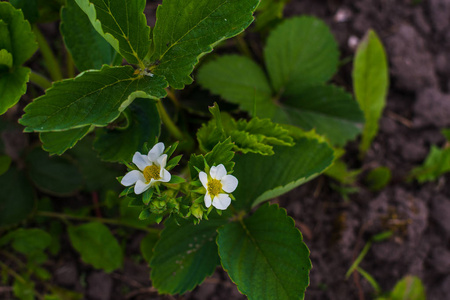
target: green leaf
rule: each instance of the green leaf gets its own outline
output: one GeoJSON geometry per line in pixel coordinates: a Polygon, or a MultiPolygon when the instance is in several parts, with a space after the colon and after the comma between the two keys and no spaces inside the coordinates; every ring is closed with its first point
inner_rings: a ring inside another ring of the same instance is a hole
{"type": "Polygon", "coordinates": [[[82,186],[83,182],[82,176],[77,167],[70,161],[64,157],[49,157],[49,154],[36,147],[28,154],[26,158],[28,175],[38,188],[46,192],[61,196],[70,195],[77,191],[82,186]]]}
{"type": "Polygon", "coordinates": [[[382,190],[390,181],[392,176],[391,173],[390,169],[386,167],[379,167],[370,171],[365,180],[370,190],[375,191],[382,190]]]}
{"type": "Polygon", "coordinates": [[[252,23],[253,19],[252,14],[260,0],[197,0],[193,1],[177,0],[166,1],[157,9],[157,21],[153,31],[153,51],[150,59],[154,64],[153,73],[165,76],[171,86],[178,89],[182,89],[184,85],[192,83],[190,75],[201,56],[212,51],[214,45],[221,41],[232,37],[240,33],[252,23]]]}
{"type": "Polygon", "coordinates": [[[34,300],[34,293],[35,295],[34,286],[34,282],[30,280],[26,280],[25,282],[21,281],[22,280],[15,279],[13,284],[13,288],[14,296],[21,300],[34,300]]]}
{"type": "Polygon", "coordinates": [[[0,94],[2,95],[0,99],[0,115],[4,113],[18,102],[23,94],[25,94],[27,89],[27,83],[29,79],[30,69],[25,67],[16,67],[13,72],[7,72],[0,73],[0,94]]]}
{"type": "Polygon", "coordinates": [[[302,16],[289,19],[285,21],[271,32],[268,38],[266,46],[264,50],[264,56],[268,72],[271,79],[274,90],[280,95],[296,95],[298,90],[306,86],[321,84],[327,81],[333,76],[337,69],[339,61],[339,54],[337,44],[327,25],[322,21],[316,18],[308,16],[302,16]]]}
{"type": "Polygon", "coordinates": [[[0,52],[0,71],[2,71],[2,68],[6,67],[8,69],[12,67],[13,63],[13,58],[11,53],[10,53],[5,49],[1,49],[0,52]]]}
{"type": "Polygon", "coordinates": [[[386,104],[386,100],[389,82],[389,77],[388,64],[386,54],[382,44],[377,35],[373,30],[369,30],[359,46],[355,58],[353,72],[353,82],[356,99],[364,113],[366,121],[363,132],[362,139],[360,146],[360,151],[363,155],[369,148],[378,131],[378,124],[383,110],[386,104]]]}
{"type": "Polygon", "coordinates": [[[143,238],[140,245],[140,249],[143,256],[145,260],[149,263],[153,256],[153,249],[159,239],[159,235],[155,233],[150,233],[145,237],[143,238]]]}
{"type": "Polygon", "coordinates": [[[111,130],[107,128],[98,130],[96,134],[97,137],[94,143],[95,150],[98,151],[101,158],[106,161],[131,161],[135,152],[140,150],[146,142],[150,145],[154,145],[160,134],[161,122],[155,101],[147,99],[135,99],[133,103],[129,106],[125,112],[128,119],[128,124],[127,128],[120,128],[111,130]]]}
{"type": "Polygon", "coordinates": [[[305,291],[309,283],[309,272],[312,266],[309,257],[309,251],[302,239],[301,233],[295,226],[293,219],[287,216],[285,210],[280,208],[276,205],[266,205],[261,207],[251,216],[238,222],[232,222],[220,228],[217,240],[222,266],[228,273],[232,281],[236,283],[240,292],[247,295],[249,299],[303,299],[305,291]]]}
{"type": "Polygon", "coordinates": [[[92,265],[98,269],[102,269],[106,272],[111,272],[121,267],[123,263],[123,256],[122,251],[116,239],[105,225],[96,222],[92,222],[77,226],[69,226],[68,229],[70,240],[74,248],[80,253],[81,257],[84,262],[92,265]]]}
{"type": "Polygon", "coordinates": [[[0,226],[13,224],[21,221],[27,217],[34,207],[34,198],[33,189],[25,175],[20,171],[13,167],[11,167],[6,173],[0,176],[0,182],[2,183],[0,186],[0,226]]]}
{"type": "Polygon", "coordinates": [[[410,178],[415,178],[418,182],[423,183],[429,181],[434,181],[440,177],[444,173],[450,172],[450,148],[440,149],[432,144],[430,152],[427,157],[423,165],[413,169],[410,174],[410,178]]]}
{"type": "Polygon", "coordinates": [[[422,282],[418,277],[414,276],[406,276],[400,281],[396,284],[390,296],[390,300],[405,300],[403,299],[412,300],[425,300],[426,296],[425,289],[422,282]]]}
{"type": "Polygon", "coordinates": [[[61,155],[69,149],[73,148],[78,141],[88,134],[91,128],[90,126],[86,126],[65,131],[55,132],[42,132],[39,136],[42,143],[43,143],[42,148],[48,152],[52,155],[54,154],[61,155]]]}
{"type": "Polygon", "coordinates": [[[286,5],[289,0],[262,0],[257,10],[258,13],[256,19],[255,26],[255,30],[259,31],[260,30],[265,29],[271,26],[279,20],[281,20],[283,16],[283,11],[286,5]]]}
{"type": "Polygon", "coordinates": [[[0,155],[0,176],[6,173],[8,170],[11,164],[11,158],[8,156],[4,155],[0,155]]]}
{"type": "Polygon", "coordinates": [[[207,276],[211,276],[219,262],[215,240],[217,235],[216,231],[218,227],[226,223],[226,219],[211,216],[208,221],[203,221],[196,225],[193,224],[192,220],[180,220],[178,225],[173,216],[165,221],[165,227],[162,232],[159,240],[154,248],[152,260],[150,261],[151,273],[151,277],[153,285],[162,294],[182,294],[192,289],[203,281],[207,276]]]}
{"type": "Polygon", "coordinates": [[[332,164],[334,158],[333,151],[327,143],[321,142],[314,138],[304,137],[294,141],[297,143],[292,147],[278,146],[274,147],[275,155],[269,156],[263,156],[256,154],[239,155],[234,158],[235,164],[233,175],[239,180],[239,185],[233,194],[236,199],[234,206],[238,209],[248,209],[262,202],[273,198],[283,194],[304,183],[316,177],[332,164]]]}
{"type": "Polygon", "coordinates": [[[343,146],[347,141],[352,140],[361,132],[361,126],[364,121],[364,117],[357,103],[349,93],[345,92],[342,88],[331,85],[320,85],[318,86],[312,86],[297,90],[297,95],[289,97],[281,102],[280,108],[273,115],[265,117],[272,117],[274,122],[289,124],[298,126],[306,130],[316,129],[317,133],[324,135],[335,145],[339,146],[343,146]]]}
{"type": "Polygon", "coordinates": [[[9,1],[15,8],[20,9],[21,9],[23,13],[25,18],[31,23],[35,23],[39,17],[39,13],[38,9],[37,0],[9,0],[9,1]]]}
{"type": "Polygon", "coordinates": [[[75,0],[79,6],[86,14],[97,32],[103,36],[113,47],[116,51],[120,53],[129,63],[143,65],[142,61],[149,51],[151,42],[150,39],[150,28],[147,24],[146,16],[143,13],[145,8],[146,0],[120,1],[86,0],[75,0]]]}
{"type": "Polygon", "coordinates": [[[71,54],[75,64],[80,72],[90,69],[100,69],[103,64],[110,64],[113,62],[116,52],[112,47],[94,28],[90,23],[87,16],[76,3],[75,0],[67,0],[67,3],[61,11],[61,23],[60,28],[66,47],[71,54]]]}
{"type": "Polygon", "coordinates": [[[2,239],[2,244],[6,243],[10,243],[13,249],[18,252],[23,254],[29,258],[40,254],[42,255],[43,251],[49,247],[51,243],[52,239],[50,235],[46,232],[40,229],[35,228],[31,229],[26,229],[20,228],[10,233],[2,239]]]}
{"type": "Polygon", "coordinates": [[[182,177],[174,175],[172,175],[171,178],[171,180],[167,183],[172,184],[177,184],[186,182],[186,179],[182,177]]]}
{"type": "Polygon", "coordinates": [[[450,142],[450,129],[442,129],[441,133],[445,136],[446,140],[450,142]]]}
{"type": "Polygon", "coordinates": [[[48,89],[45,95],[36,99],[25,108],[25,114],[19,121],[25,127],[25,132],[37,131],[41,132],[65,130],[82,127],[89,125],[104,126],[118,118],[121,112],[136,98],[145,98],[158,99],[166,96],[164,88],[168,85],[161,76],[134,76],[132,67],[128,66],[118,67],[110,67],[105,65],[100,71],[86,71],[74,79],[70,79],[55,83],[52,88],[48,89]]]}
{"type": "Polygon", "coordinates": [[[349,170],[347,164],[341,159],[336,159],[333,164],[333,165],[328,168],[325,172],[326,175],[338,181],[342,184],[347,185],[351,185],[355,184],[357,177],[361,172],[361,170],[359,169],[353,170],[349,170]]]}
{"type": "Polygon", "coordinates": [[[254,116],[260,116],[265,115],[266,110],[275,111],[275,104],[271,101],[273,92],[266,76],[262,68],[249,58],[243,56],[233,55],[227,55],[220,57],[201,66],[198,72],[196,79],[202,87],[209,89],[214,94],[220,95],[222,98],[239,105],[241,109],[251,113],[254,116]]]}
{"type": "Polygon", "coordinates": [[[6,49],[13,57],[13,66],[20,66],[32,56],[37,49],[37,44],[29,22],[25,20],[22,11],[14,8],[9,2],[0,2],[0,49],[6,49]],[[10,38],[5,39],[7,35],[10,38]]]}

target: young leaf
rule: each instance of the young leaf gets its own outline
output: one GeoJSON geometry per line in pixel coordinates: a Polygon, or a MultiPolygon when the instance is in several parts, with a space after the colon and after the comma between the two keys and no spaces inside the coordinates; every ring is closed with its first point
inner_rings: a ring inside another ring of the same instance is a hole
{"type": "Polygon", "coordinates": [[[233,175],[239,180],[239,185],[233,194],[236,199],[234,206],[238,209],[249,209],[264,201],[268,200],[283,194],[304,183],[316,177],[332,164],[334,158],[333,151],[327,143],[321,142],[314,138],[304,137],[294,141],[296,144],[292,147],[288,147],[278,146],[274,147],[275,155],[269,156],[263,156],[256,154],[239,155],[234,158],[235,164],[233,175]],[[258,176],[258,180],[255,180],[255,176],[258,176]]]}
{"type": "Polygon", "coordinates": [[[42,132],[39,136],[42,143],[42,148],[46,151],[53,155],[53,154],[62,155],[66,151],[74,147],[77,142],[85,136],[90,130],[91,126],[86,126],[65,131],[53,132],[42,132]]]}
{"type": "Polygon", "coordinates": [[[219,95],[230,102],[238,104],[242,110],[249,112],[254,116],[264,116],[266,110],[275,111],[275,105],[271,101],[273,92],[266,76],[262,68],[249,58],[237,55],[227,55],[220,57],[201,66],[198,72],[196,79],[203,87],[208,89],[214,94],[219,95]]]}
{"type": "Polygon", "coordinates": [[[26,127],[25,132],[36,131],[40,132],[66,130],[91,125],[104,126],[116,119],[125,108],[137,97],[155,99],[165,97],[166,93],[164,88],[168,85],[161,76],[134,76],[132,67],[128,66],[118,67],[110,67],[105,65],[100,71],[86,71],[74,79],[70,79],[55,83],[52,88],[48,89],[46,94],[36,99],[25,108],[25,113],[19,122],[26,127]]]}
{"type": "Polygon", "coordinates": [[[26,93],[27,87],[27,83],[29,79],[30,69],[25,67],[18,67],[12,72],[5,71],[0,73],[0,95],[2,95],[0,99],[0,115],[4,113],[13,106],[19,101],[21,96],[26,93]]]}
{"type": "Polygon", "coordinates": [[[161,122],[155,101],[150,99],[136,99],[127,109],[129,126],[124,129],[115,129],[111,130],[107,128],[97,130],[97,137],[93,146],[103,160],[115,162],[120,161],[131,161],[134,153],[143,147],[146,142],[150,145],[156,144],[156,138],[160,136],[161,122]]]}
{"type": "Polygon", "coordinates": [[[367,176],[365,180],[368,185],[369,189],[373,191],[378,191],[383,189],[390,181],[392,176],[391,173],[390,169],[386,167],[378,167],[378,168],[371,170],[367,176]]]}
{"type": "Polygon", "coordinates": [[[83,180],[82,176],[77,167],[70,161],[63,157],[49,157],[49,154],[36,147],[26,156],[28,174],[37,187],[42,190],[54,194],[63,196],[72,194],[82,186],[83,180]]]}
{"type": "Polygon", "coordinates": [[[151,42],[149,38],[150,34],[150,28],[147,24],[146,18],[143,13],[146,4],[146,0],[120,1],[86,0],[75,0],[79,6],[86,14],[97,32],[105,38],[113,47],[118,52],[130,63],[134,64],[138,64],[143,67],[143,60],[150,49],[151,42]]]}
{"type": "Polygon", "coordinates": [[[61,23],[60,28],[66,47],[71,54],[75,64],[79,71],[83,71],[91,69],[100,69],[103,64],[111,64],[114,59],[116,52],[112,46],[98,33],[90,23],[87,16],[76,3],[75,0],[67,0],[66,3],[61,12],[61,23]]]}
{"type": "Polygon", "coordinates": [[[9,2],[0,2],[0,49],[6,49],[13,57],[13,66],[20,66],[31,57],[38,47],[30,25],[28,21],[24,19],[22,11],[14,8],[9,2]],[[10,47],[6,46],[7,43],[10,47]]]}
{"type": "Polygon", "coordinates": [[[295,226],[293,219],[287,216],[285,210],[280,208],[276,205],[266,205],[261,207],[251,216],[239,222],[233,222],[219,228],[217,242],[222,266],[228,273],[232,281],[236,283],[240,292],[247,295],[249,299],[303,299],[305,291],[309,283],[309,272],[312,266],[309,257],[309,251],[302,239],[301,233],[295,226]]]}
{"type": "Polygon", "coordinates": [[[255,30],[259,31],[267,28],[271,26],[277,22],[282,19],[285,6],[289,0],[262,0],[257,10],[257,15],[255,25],[255,30]]]}
{"type": "Polygon", "coordinates": [[[172,216],[171,217],[164,223],[165,227],[162,232],[159,240],[154,248],[153,256],[150,262],[152,283],[159,293],[164,294],[182,294],[192,289],[199,284],[208,276],[212,275],[219,261],[215,240],[217,234],[216,229],[227,222],[226,218],[211,217],[206,221],[201,222],[197,225],[193,224],[192,220],[180,220],[178,225],[172,216]]]}
{"type": "Polygon", "coordinates": [[[450,172],[450,148],[440,149],[432,144],[430,152],[427,157],[423,165],[415,168],[411,172],[410,177],[417,179],[418,183],[423,183],[428,181],[432,181],[436,180],[440,176],[445,173],[450,172]]]}
{"type": "Polygon", "coordinates": [[[322,21],[316,18],[308,16],[302,16],[287,20],[273,30],[268,37],[267,44],[264,50],[264,57],[274,90],[280,95],[296,95],[299,88],[311,85],[315,85],[324,83],[330,79],[336,71],[338,66],[339,53],[337,44],[327,25],[322,21]]]}
{"type": "Polygon", "coordinates": [[[422,282],[418,277],[414,276],[406,276],[396,284],[393,290],[390,295],[390,300],[402,300],[406,299],[411,300],[426,300],[426,295],[424,286],[422,282]]]}
{"type": "Polygon", "coordinates": [[[11,167],[6,173],[0,176],[0,182],[3,182],[0,186],[0,226],[8,225],[16,223],[25,219],[34,207],[34,196],[32,187],[25,175],[14,167],[11,167]]]}
{"type": "Polygon", "coordinates": [[[122,251],[116,239],[105,225],[95,222],[87,223],[77,226],[69,226],[68,229],[70,240],[73,246],[80,254],[83,261],[94,266],[95,268],[102,269],[106,272],[111,272],[121,267],[123,263],[123,256],[122,251]]]}
{"type": "Polygon", "coordinates": [[[364,154],[369,148],[378,131],[378,123],[385,106],[389,82],[389,77],[388,64],[386,54],[382,44],[377,35],[373,30],[369,30],[359,46],[355,57],[353,73],[353,82],[356,99],[364,113],[366,123],[364,127],[360,149],[361,154],[364,154]]]}
{"type": "Polygon", "coordinates": [[[212,47],[219,42],[237,35],[250,25],[253,20],[252,14],[260,0],[197,0],[193,1],[177,0],[166,1],[157,9],[157,21],[153,31],[153,50],[150,60],[154,63],[153,73],[165,76],[171,86],[178,89],[182,89],[184,85],[192,83],[190,75],[201,56],[212,51],[212,47]]]}

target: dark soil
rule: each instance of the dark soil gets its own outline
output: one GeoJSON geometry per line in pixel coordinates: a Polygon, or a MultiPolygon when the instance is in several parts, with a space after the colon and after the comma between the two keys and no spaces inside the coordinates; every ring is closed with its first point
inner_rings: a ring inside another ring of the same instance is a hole
{"type": "MultiPolygon", "coordinates": [[[[361,183],[357,193],[351,194],[348,202],[335,190],[331,188],[332,180],[323,176],[274,201],[280,203],[295,220],[311,252],[312,263],[311,284],[306,293],[306,299],[373,299],[374,289],[362,278],[355,274],[346,281],[345,273],[371,236],[390,229],[395,235],[386,241],[374,244],[360,266],[377,280],[384,291],[389,291],[404,275],[417,275],[424,281],[428,299],[435,300],[448,299],[450,292],[450,175],[442,176],[438,182],[421,185],[406,182],[405,178],[412,168],[422,163],[432,144],[442,146],[445,141],[439,130],[450,125],[450,0],[415,1],[411,0],[320,0],[292,0],[287,6],[285,12],[287,16],[307,14],[322,18],[329,24],[339,43],[343,59],[354,54],[356,41],[360,40],[369,28],[375,29],[383,41],[388,53],[391,71],[391,84],[387,106],[381,120],[380,131],[365,159],[358,160],[357,141],[349,144],[345,160],[352,169],[363,168],[360,183],[368,171],[378,166],[387,166],[393,171],[393,180],[382,192],[371,192],[361,183]]],[[[103,273],[83,264],[67,242],[63,243],[64,255],[46,266],[53,271],[55,284],[83,293],[88,300],[124,299],[245,299],[220,267],[214,275],[193,291],[181,296],[159,296],[151,286],[148,266],[138,258],[140,241],[145,235],[138,233],[128,239],[124,269],[110,274],[103,273]]],[[[351,91],[351,64],[346,64],[334,80],[351,91]]],[[[26,139],[2,137],[12,143],[10,154],[29,143],[26,139]]],[[[50,25],[45,28],[50,36],[57,36],[57,26],[50,25]]],[[[149,4],[146,14],[154,15],[155,4],[149,4]]],[[[26,95],[28,100],[35,95],[26,95]]]]}

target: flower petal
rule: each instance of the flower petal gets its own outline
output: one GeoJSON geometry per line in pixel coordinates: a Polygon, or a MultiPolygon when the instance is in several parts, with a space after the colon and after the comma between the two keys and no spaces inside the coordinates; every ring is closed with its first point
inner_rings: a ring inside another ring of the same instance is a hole
{"type": "Polygon", "coordinates": [[[207,189],[208,180],[207,178],[207,174],[205,172],[201,171],[199,174],[199,178],[204,188],[207,189]]]}
{"type": "Polygon", "coordinates": [[[221,180],[223,190],[228,193],[232,193],[236,188],[238,184],[238,181],[236,177],[232,175],[225,175],[221,180]]]}
{"type": "Polygon", "coordinates": [[[138,152],[136,152],[133,157],[132,161],[142,172],[147,166],[152,165],[147,156],[143,155],[138,152]]]}
{"type": "Polygon", "coordinates": [[[151,182],[147,184],[140,180],[138,180],[135,185],[134,190],[135,194],[140,194],[144,192],[149,188],[150,188],[152,182],[151,182]]]}
{"type": "Polygon", "coordinates": [[[214,179],[220,180],[221,178],[228,174],[223,164],[219,164],[221,165],[211,167],[210,172],[211,177],[214,179]]]}
{"type": "Polygon", "coordinates": [[[231,202],[231,199],[228,194],[219,194],[218,196],[214,197],[212,204],[212,205],[218,209],[223,210],[227,209],[231,202]]]}
{"type": "Polygon", "coordinates": [[[205,195],[204,199],[205,205],[208,209],[211,205],[211,197],[209,193],[207,192],[205,195]]]}
{"type": "Polygon", "coordinates": [[[165,169],[161,168],[161,171],[160,175],[161,179],[157,181],[165,182],[169,182],[171,179],[171,174],[165,169]]]}
{"type": "Polygon", "coordinates": [[[161,155],[161,156],[157,158],[156,164],[160,166],[161,168],[165,168],[167,161],[167,154],[165,154],[161,155]]]}
{"type": "Polygon", "coordinates": [[[122,178],[121,183],[122,185],[126,186],[130,186],[136,183],[138,180],[145,181],[145,179],[142,173],[136,170],[134,170],[129,172],[122,178]]]}
{"type": "Polygon", "coordinates": [[[148,156],[149,160],[153,162],[156,162],[159,157],[161,156],[164,151],[165,147],[163,143],[161,142],[159,143],[158,143],[149,151],[148,156]]]}

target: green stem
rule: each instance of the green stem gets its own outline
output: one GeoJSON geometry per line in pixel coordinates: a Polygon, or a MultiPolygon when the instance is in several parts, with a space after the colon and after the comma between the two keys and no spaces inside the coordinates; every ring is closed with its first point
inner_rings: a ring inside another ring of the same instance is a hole
{"type": "Polygon", "coordinates": [[[67,50],[66,54],[66,58],[67,76],[68,78],[72,78],[75,77],[75,67],[72,55],[67,50]]]}
{"type": "Polygon", "coordinates": [[[53,81],[58,81],[63,79],[62,72],[58,62],[47,41],[37,26],[38,25],[33,25],[33,31],[36,37],[39,47],[41,53],[43,57],[49,73],[53,81]]]}
{"type": "Polygon", "coordinates": [[[176,139],[181,141],[181,140],[185,139],[185,137],[181,131],[172,120],[165,109],[161,101],[162,100],[158,100],[156,106],[157,104],[157,109],[159,113],[161,119],[164,124],[167,128],[168,130],[175,138],[176,139]]]}
{"type": "Polygon", "coordinates": [[[37,73],[32,70],[30,74],[29,81],[41,88],[43,90],[45,90],[51,87],[52,85],[51,81],[42,75],[37,73]]]}
{"type": "Polygon", "coordinates": [[[243,33],[236,36],[237,46],[239,49],[243,54],[251,59],[253,59],[252,57],[252,53],[246,42],[244,38],[244,33],[243,33]]]}
{"type": "Polygon", "coordinates": [[[93,217],[85,216],[81,216],[69,215],[61,213],[42,211],[37,211],[36,214],[38,216],[56,218],[58,218],[62,220],[73,219],[71,220],[90,221],[95,221],[100,222],[106,224],[116,225],[128,227],[153,233],[158,233],[161,231],[158,229],[154,228],[142,227],[137,225],[129,224],[123,222],[119,220],[93,217]]]}
{"type": "Polygon", "coordinates": [[[356,270],[363,259],[368,252],[372,244],[372,242],[370,241],[368,242],[367,242],[363,249],[351,266],[347,272],[346,275],[346,279],[348,279],[351,274],[352,274],[354,270],[356,270]]]}

